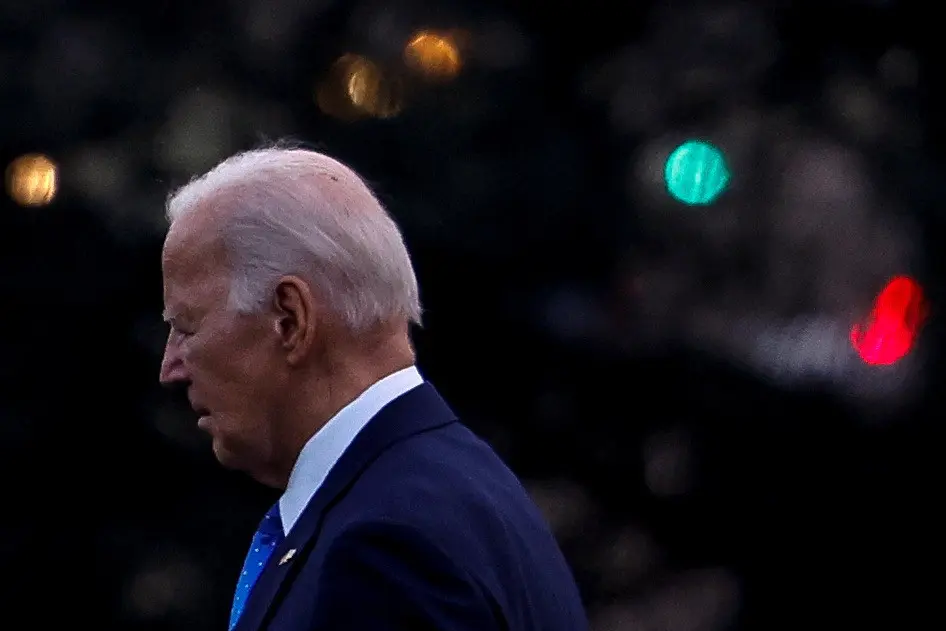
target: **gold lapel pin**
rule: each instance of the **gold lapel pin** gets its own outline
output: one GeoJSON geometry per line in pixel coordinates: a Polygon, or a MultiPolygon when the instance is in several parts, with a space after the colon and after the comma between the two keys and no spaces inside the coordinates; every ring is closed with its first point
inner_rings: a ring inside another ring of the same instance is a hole
{"type": "Polygon", "coordinates": [[[283,565],[288,562],[293,558],[296,553],[296,549],[290,549],[279,561],[278,565],[283,565]]]}

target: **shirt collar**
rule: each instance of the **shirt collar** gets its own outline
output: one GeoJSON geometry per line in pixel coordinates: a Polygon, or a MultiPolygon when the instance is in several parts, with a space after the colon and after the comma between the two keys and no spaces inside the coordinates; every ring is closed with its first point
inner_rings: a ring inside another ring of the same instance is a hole
{"type": "Polygon", "coordinates": [[[368,422],[386,405],[403,394],[422,384],[424,379],[414,365],[386,376],[372,385],[354,400],[343,408],[312,436],[301,451],[288,480],[287,488],[278,502],[284,531],[287,535],[312,497],[319,489],[334,465],[368,422]]]}

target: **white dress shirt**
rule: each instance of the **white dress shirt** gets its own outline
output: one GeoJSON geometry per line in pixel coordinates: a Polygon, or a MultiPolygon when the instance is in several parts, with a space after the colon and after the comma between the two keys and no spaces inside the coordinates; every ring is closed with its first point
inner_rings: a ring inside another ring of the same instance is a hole
{"type": "Polygon", "coordinates": [[[284,534],[288,534],[333,467],[359,433],[381,409],[396,398],[422,384],[424,380],[415,366],[411,366],[391,374],[371,386],[327,422],[303,447],[290,475],[286,490],[278,501],[284,534]]]}

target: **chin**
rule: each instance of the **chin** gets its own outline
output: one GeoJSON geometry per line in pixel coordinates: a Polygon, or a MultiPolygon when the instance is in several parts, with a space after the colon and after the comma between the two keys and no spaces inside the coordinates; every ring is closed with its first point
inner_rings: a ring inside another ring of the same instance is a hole
{"type": "Polygon", "coordinates": [[[285,490],[286,480],[278,474],[273,474],[271,468],[261,464],[260,460],[254,458],[252,453],[244,451],[240,452],[227,448],[217,437],[213,439],[213,452],[219,464],[228,470],[245,474],[262,485],[276,489],[285,490]]]}
{"type": "Polygon", "coordinates": [[[227,469],[236,470],[242,470],[238,456],[224,446],[219,438],[214,437],[212,445],[213,453],[218,462],[227,469]]]}
{"type": "Polygon", "coordinates": [[[257,468],[253,466],[255,461],[251,452],[230,448],[219,438],[215,437],[213,441],[213,452],[216,459],[221,466],[228,470],[243,473],[249,475],[250,477],[266,484],[256,473],[257,468]]]}

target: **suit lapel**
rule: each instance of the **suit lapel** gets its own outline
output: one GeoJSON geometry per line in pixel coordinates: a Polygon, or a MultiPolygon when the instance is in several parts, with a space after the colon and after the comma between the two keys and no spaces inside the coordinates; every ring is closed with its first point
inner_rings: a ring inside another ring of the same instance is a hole
{"type": "Polygon", "coordinates": [[[283,591],[281,586],[292,583],[288,578],[295,573],[294,568],[303,562],[317,539],[325,512],[343,495],[371,463],[392,444],[416,434],[456,421],[456,416],[432,386],[426,382],[397,398],[387,405],[365,426],[332,469],[284,541],[276,548],[254,587],[244,610],[234,631],[252,631],[261,628],[274,610],[283,591]]]}

